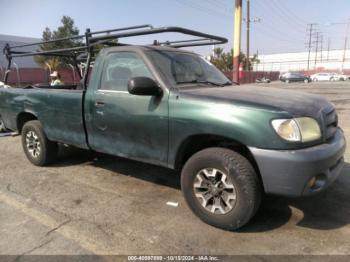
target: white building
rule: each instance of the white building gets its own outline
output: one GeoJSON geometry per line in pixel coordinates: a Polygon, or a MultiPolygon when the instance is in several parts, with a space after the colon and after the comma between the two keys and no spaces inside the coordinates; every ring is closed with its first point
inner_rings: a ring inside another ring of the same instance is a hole
{"type": "MultiPolygon", "coordinates": [[[[282,72],[293,71],[298,71],[307,70],[308,66],[308,52],[296,52],[292,53],[286,53],[259,55],[260,63],[253,66],[255,71],[278,71],[282,72]]],[[[342,69],[350,69],[350,48],[345,53],[345,62],[343,63],[344,50],[330,50],[329,52],[326,50],[317,53],[317,59],[315,59],[316,54],[314,51],[310,53],[309,70],[317,69],[321,70],[323,69],[327,70],[342,71],[342,69]]]]}

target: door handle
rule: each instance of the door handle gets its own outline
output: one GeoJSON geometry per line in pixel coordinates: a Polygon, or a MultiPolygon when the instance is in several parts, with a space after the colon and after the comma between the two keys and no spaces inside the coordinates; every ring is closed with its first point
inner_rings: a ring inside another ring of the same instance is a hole
{"type": "Polygon", "coordinates": [[[102,101],[96,101],[95,104],[96,107],[102,107],[106,104],[102,101]]]}

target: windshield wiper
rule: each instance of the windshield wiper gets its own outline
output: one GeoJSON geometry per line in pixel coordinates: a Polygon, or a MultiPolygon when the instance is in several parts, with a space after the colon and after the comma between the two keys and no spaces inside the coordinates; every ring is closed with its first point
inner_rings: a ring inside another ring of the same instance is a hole
{"type": "Polygon", "coordinates": [[[227,85],[231,85],[231,82],[227,81],[228,82],[221,83],[205,80],[204,81],[196,79],[193,80],[189,81],[176,82],[178,83],[176,84],[189,84],[193,83],[208,84],[216,86],[218,86],[222,87],[227,85]]]}

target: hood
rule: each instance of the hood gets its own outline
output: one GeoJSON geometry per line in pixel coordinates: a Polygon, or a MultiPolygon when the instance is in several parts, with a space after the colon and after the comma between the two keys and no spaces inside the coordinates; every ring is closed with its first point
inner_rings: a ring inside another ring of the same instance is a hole
{"type": "Polygon", "coordinates": [[[293,117],[308,116],[316,118],[320,117],[321,110],[328,110],[333,107],[331,103],[321,96],[288,90],[266,87],[260,87],[248,85],[244,85],[242,86],[212,87],[204,88],[192,88],[180,90],[180,94],[185,94],[197,97],[223,101],[232,102],[238,105],[243,105],[255,107],[260,107],[271,110],[280,111],[285,111],[292,115],[293,117]]]}

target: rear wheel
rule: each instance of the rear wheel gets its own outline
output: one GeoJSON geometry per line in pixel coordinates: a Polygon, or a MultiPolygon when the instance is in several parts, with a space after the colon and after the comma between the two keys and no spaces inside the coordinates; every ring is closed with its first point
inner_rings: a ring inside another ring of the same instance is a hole
{"type": "Polygon", "coordinates": [[[57,143],[49,140],[47,138],[40,122],[36,120],[27,122],[23,127],[22,132],[22,143],[23,149],[29,161],[33,164],[37,166],[43,166],[47,165],[51,163],[56,159],[58,151],[58,147],[57,143]]]}
{"type": "Polygon", "coordinates": [[[290,83],[290,80],[286,79],[285,82],[286,83],[290,83]]]}
{"type": "Polygon", "coordinates": [[[305,78],[304,83],[309,83],[309,81],[310,80],[306,79],[305,78]]]}
{"type": "Polygon", "coordinates": [[[260,184],[254,169],[248,160],[241,155],[231,150],[223,148],[210,148],[199,152],[194,155],[188,160],[183,169],[181,176],[181,185],[184,196],[187,203],[191,209],[200,219],[209,224],[217,227],[232,230],[238,229],[247,223],[255,214],[260,204],[261,194],[260,184]]]}

